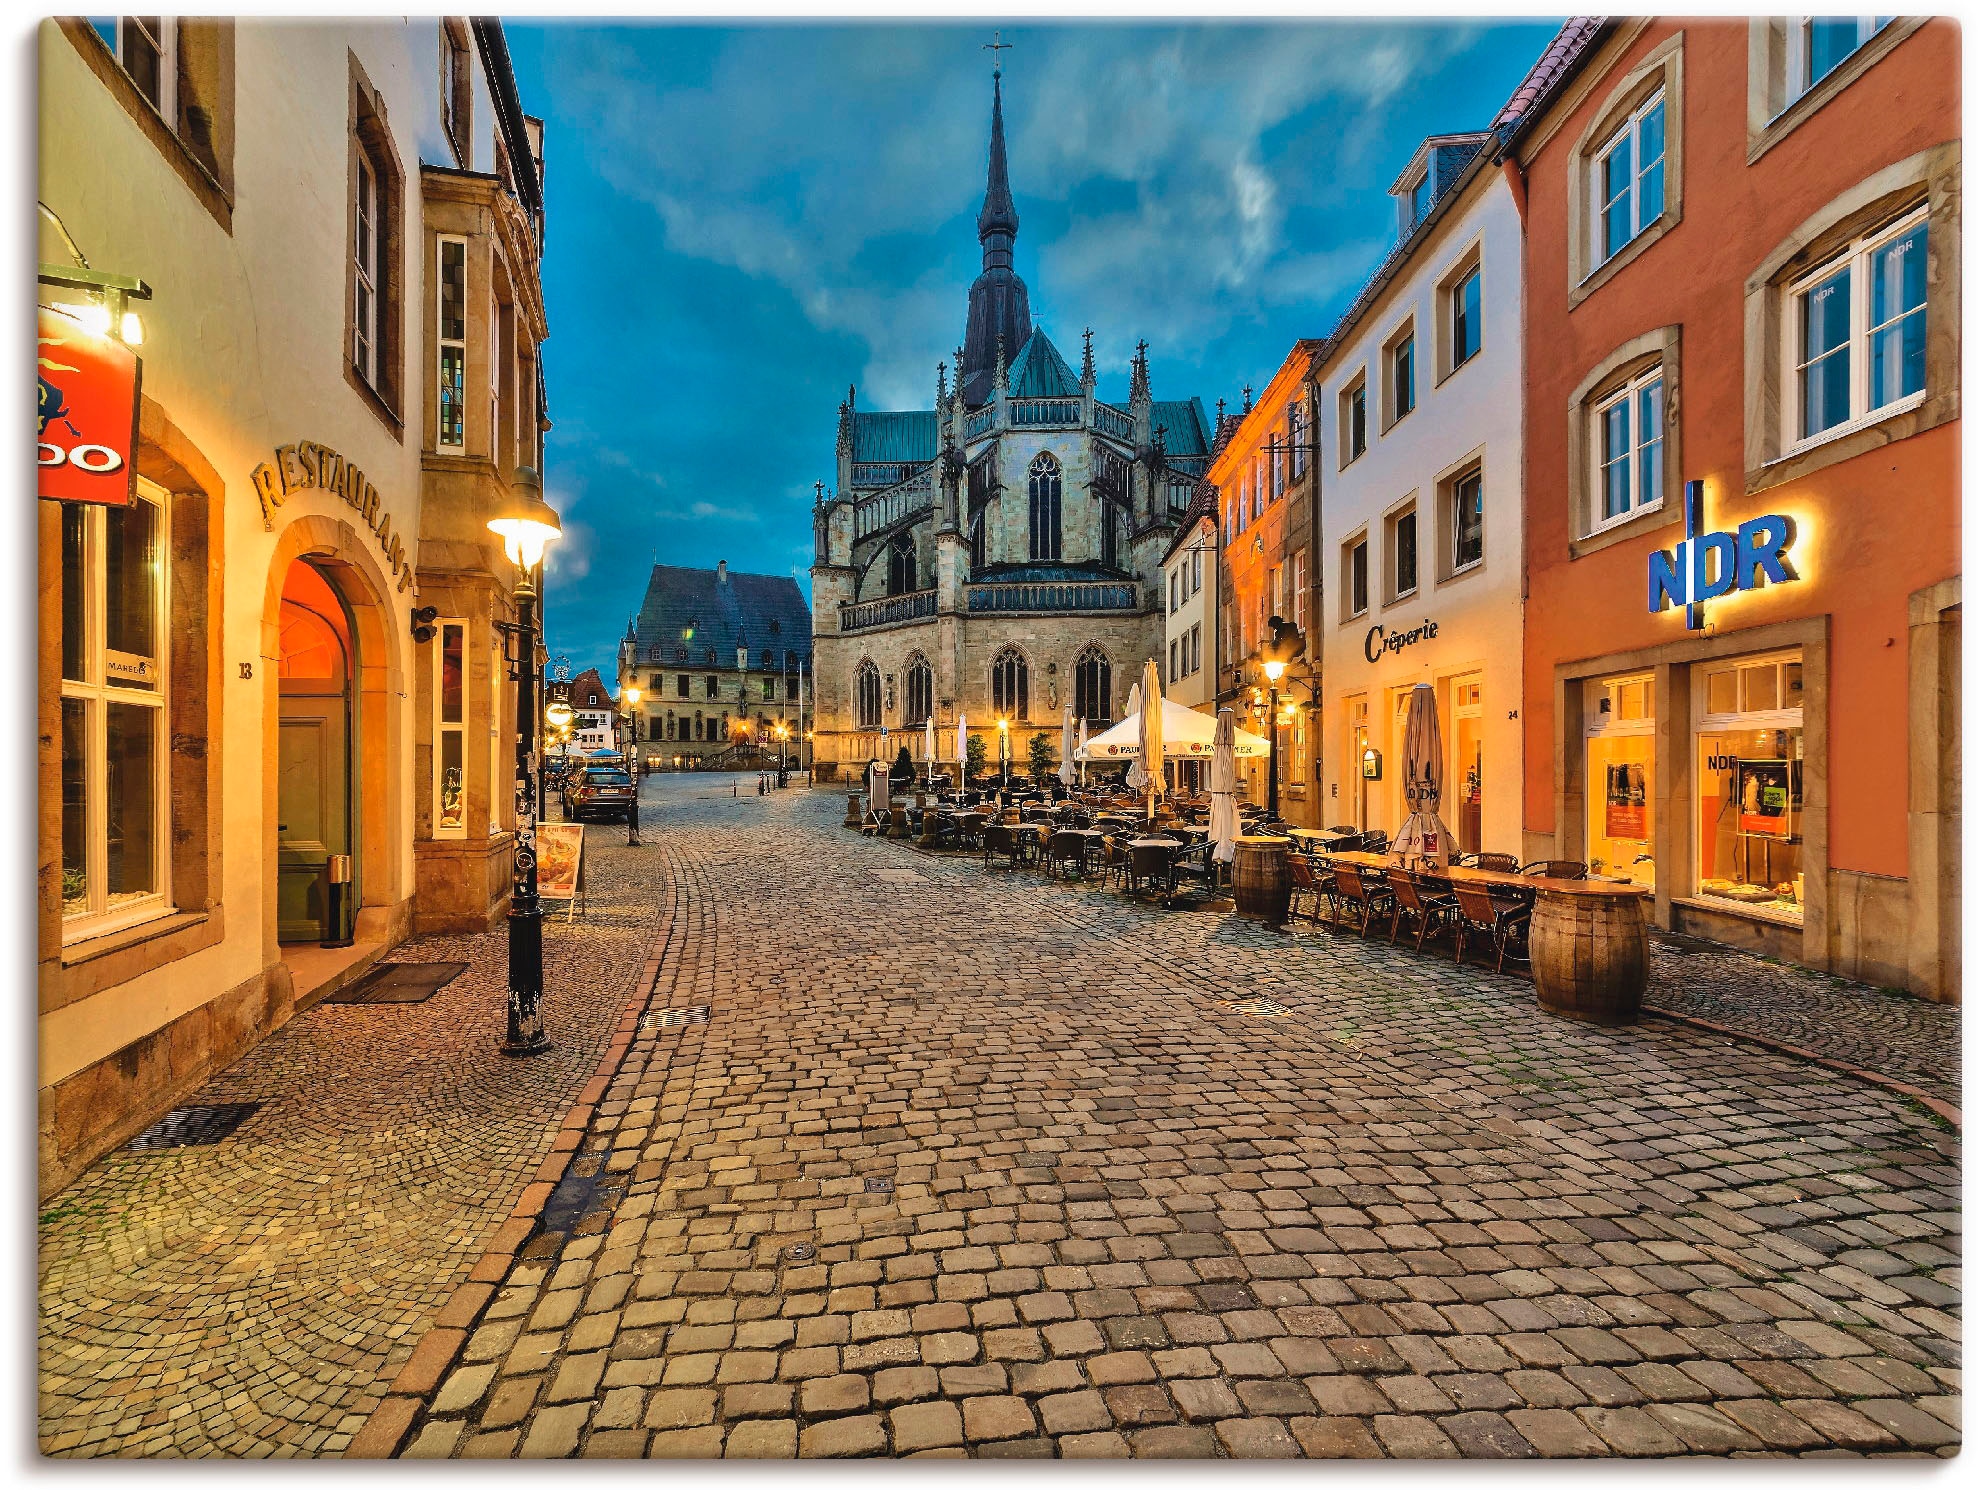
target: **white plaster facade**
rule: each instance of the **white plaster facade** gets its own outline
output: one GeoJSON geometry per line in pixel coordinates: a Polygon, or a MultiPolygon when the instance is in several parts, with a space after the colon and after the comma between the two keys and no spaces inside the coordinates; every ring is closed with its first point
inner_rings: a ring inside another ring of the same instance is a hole
{"type": "Polygon", "coordinates": [[[1167,698],[1212,715],[1216,712],[1217,624],[1220,569],[1218,538],[1219,526],[1213,506],[1190,514],[1163,564],[1164,639],[1167,647],[1161,664],[1167,698]]]}
{"type": "Polygon", "coordinates": [[[1445,747],[1443,815],[1463,851],[1518,852],[1521,846],[1522,526],[1520,217],[1508,185],[1485,151],[1447,188],[1409,244],[1364,294],[1320,363],[1322,621],[1324,698],[1321,819],[1395,834],[1406,817],[1399,767],[1406,699],[1416,682],[1434,686],[1445,747]],[[1471,265],[1480,267],[1481,348],[1455,367],[1452,291],[1471,265]],[[1455,549],[1458,485],[1473,472],[1482,476],[1481,559],[1458,567],[1455,549]],[[1396,419],[1390,356],[1413,322],[1414,408],[1396,419]],[[1411,509],[1416,517],[1416,583],[1401,592],[1402,524],[1411,509]],[[1365,452],[1351,458],[1352,391],[1365,377],[1365,452]],[[1366,606],[1356,609],[1351,549],[1367,544],[1366,606]],[[1379,754],[1380,778],[1368,780],[1361,764],[1369,748],[1379,754]]]}

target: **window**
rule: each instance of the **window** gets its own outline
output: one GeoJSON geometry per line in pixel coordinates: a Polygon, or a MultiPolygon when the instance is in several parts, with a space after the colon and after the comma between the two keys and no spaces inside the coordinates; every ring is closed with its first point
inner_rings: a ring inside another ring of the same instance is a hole
{"type": "Polygon", "coordinates": [[[1031,562],[1057,562],[1061,556],[1061,519],[1062,473],[1057,461],[1049,452],[1039,453],[1030,468],[1029,480],[1030,555],[1031,562]]]}
{"type": "Polygon", "coordinates": [[[1302,632],[1305,628],[1306,569],[1306,550],[1301,548],[1293,554],[1292,599],[1292,619],[1302,632]]]}
{"type": "Polygon", "coordinates": [[[718,676],[708,676],[705,680],[705,698],[713,699],[718,697],[718,676]]]}
{"type": "Polygon", "coordinates": [[[916,652],[909,655],[905,669],[905,709],[902,724],[910,726],[924,725],[933,715],[934,699],[933,671],[930,664],[923,654],[916,652]]]}
{"type": "Polygon", "coordinates": [[[1449,535],[1450,574],[1458,574],[1480,563],[1483,557],[1483,482],[1480,467],[1458,476],[1448,483],[1446,490],[1447,528],[1449,535]]]}
{"type": "Polygon", "coordinates": [[[1365,371],[1341,394],[1340,415],[1343,437],[1342,466],[1349,464],[1364,454],[1367,447],[1367,428],[1365,371]]]}
{"type": "Polygon", "coordinates": [[[984,514],[978,512],[971,521],[969,532],[970,573],[972,577],[980,575],[986,567],[986,531],[984,514]]]}
{"type": "Polygon", "coordinates": [[[1367,540],[1364,535],[1345,545],[1346,583],[1344,587],[1347,600],[1346,618],[1350,619],[1365,614],[1369,608],[1367,540]]]}
{"type": "Polygon", "coordinates": [[[472,169],[472,66],[466,25],[456,17],[441,20],[441,66],[440,89],[443,124],[457,164],[461,169],[472,169]]]}
{"type": "Polygon", "coordinates": [[[776,696],[776,679],[772,677],[766,677],[761,680],[761,697],[765,700],[774,700],[776,696]]]}
{"type": "Polygon", "coordinates": [[[1303,389],[1291,404],[1288,416],[1288,438],[1290,453],[1290,478],[1294,482],[1302,478],[1306,471],[1310,452],[1310,433],[1303,389]]]}
{"type": "Polygon", "coordinates": [[[882,719],[880,675],[877,666],[868,658],[858,664],[854,673],[854,699],[856,728],[863,730],[874,730],[880,728],[882,719]]]}
{"type": "MultiPolygon", "coordinates": [[[[1111,718],[1110,704],[1112,675],[1110,661],[1104,652],[1096,646],[1089,646],[1082,651],[1074,665],[1074,708],[1076,717],[1095,723],[1109,722],[1111,718]]],[[[1170,681],[1176,675],[1171,656],[1170,681]]]]}
{"type": "Polygon", "coordinates": [[[1664,95],[1659,89],[1631,114],[1596,156],[1595,173],[1597,187],[1595,209],[1599,216],[1597,235],[1602,263],[1661,217],[1664,205],[1665,119],[1664,95]]]}
{"type": "Polygon", "coordinates": [[[1765,917],[1799,922],[1803,903],[1804,785],[1803,680],[1801,655],[1794,652],[1736,659],[1693,671],[1692,715],[1696,737],[1696,877],[1699,896],[1750,907],[1765,917]]]}
{"type": "Polygon", "coordinates": [[[352,360],[357,373],[367,383],[376,384],[378,372],[379,299],[378,282],[381,262],[377,174],[367,155],[360,154],[357,169],[353,263],[353,297],[354,333],[352,360]]]}
{"type": "Polygon", "coordinates": [[[690,676],[684,673],[677,675],[677,693],[680,698],[690,698],[690,676]]]}
{"type": "Polygon", "coordinates": [[[433,763],[433,836],[437,838],[465,838],[466,828],[465,765],[465,733],[467,713],[466,632],[465,620],[441,621],[434,642],[434,691],[435,713],[433,763]]]}
{"type": "Polygon", "coordinates": [[[1481,268],[1480,264],[1471,267],[1458,278],[1448,292],[1450,325],[1451,371],[1461,367],[1482,349],[1481,268]]]}
{"type": "Polygon", "coordinates": [[[1283,437],[1274,432],[1270,438],[1269,447],[1270,484],[1271,501],[1275,501],[1283,497],[1285,486],[1285,466],[1283,437]]]}
{"type": "Polygon", "coordinates": [[[164,491],[140,480],[137,498],[128,508],[62,505],[61,769],[62,895],[65,938],[90,935],[161,913],[168,909],[168,848],[170,833],[168,622],[169,583],[164,491]]]}
{"type": "Polygon", "coordinates": [[[1284,573],[1282,565],[1274,565],[1268,569],[1268,605],[1266,615],[1266,626],[1269,618],[1283,619],[1283,587],[1284,573]]]}
{"type": "Polygon", "coordinates": [[[464,452],[464,406],[466,263],[466,242],[460,238],[441,238],[438,243],[438,428],[436,442],[440,450],[464,452]]]}
{"type": "Polygon", "coordinates": [[[1924,212],[1916,212],[1876,234],[1849,244],[1840,256],[1791,286],[1789,322],[1796,414],[1793,429],[1797,443],[1809,442],[1920,403],[1924,394],[1928,228],[1924,212]]]}
{"type": "Polygon", "coordinates": [[[1202,665],[1201,624],[1197,622],[1190,626],[1187,640],[1190,654],[1189,669],[1191,673],[1199,671],[1202,665]]]}
{"type": "Polygon", "coordinates": [[[1385,349],[1384,366],[1386,391],[1384,427],[1391,427],[1412,412],[1416,404],[1415,347],[1412,321],[1403,331],[1388,343],[1385,349]]]}
{"type": "Polygon", "coordinates": [[[1404,508],[1388,517],[1385,547],[1389,558],[1386,603],[1392,603],[1413,596],[1418,588],[1419,575],[1418,552],[1418,515],[1412,502],[1404,508]]]}
{"type": "Polygon", "coordinates": [[[895,536],[889,545],[887,578],[889,595],[903,595],[914,591],[917,587],[916,558],[914,542],[911,534],[903,533],[895,536]]]}
{"type": "Polygon", "coordinates": [[[175,37],[177,28],[168,17],[123,17],[95,18],[91,22],[141,94],[167,120],[175,119],[174,87],[177,76],[175,37]]]}
{"type": "Polygon", "coordinates": [[[998,716],[1018,720],[1028,720],[1028,673],[1027,664],[1021,652],[1014,648],[1007,648],[997,656],[992,666],[992,697],[994,709],[998,716]]]}
{"type": "Polygon", "coordinates": [[[1812,88],[1892,21],[1894,17],[1823,17],[1795,17],[1789,41],[1789,74],[1793,83],[1792,92],[1796,97],[1812,88]]]}
{"type": "Polygon", "coordinates": [[[1596,487],[1595,531],[1662,503],[1663,467],[1664,384],[1662,367],[1659,363],[1599,401],[1594,408],[1596,487]]]}
{"type": "Polygon", "coordinates": [[[1169,602],[1169,613],[1172,614],[1178,610],[1180,602],[1180,570],[1170,571],[1168,578],[1169,602]]]}
{"type": "Polygon", "coordinates": [[[1167,680],[1171,683],[1181,676],[1180,667],[1180,641],[1178,639],[1169,642],[1167,680]]]}
{"type": "Polygon", "coordinates": [[[1200,591],[1203,581],[1203,552],[1198,548],[1193,554],[1191,564],[1191,593],[1200,591]]]}
{"type": "Polygon", "coordinates": [[[1128,511],[1123,505],[1109,501],[1101,501],[1102,545],[1101,562],[1108,567],[1121,570],[1126,567],[1128,543],[1128,511]]]}
{"type": "Polygon", "coordinates": [[[1429,175],[1425,168],[1422,175],[1406,189],[1409,218],[1408,227],[1420,223],[1427,213],[1431,204],[1432,193],[1429,175]]]}

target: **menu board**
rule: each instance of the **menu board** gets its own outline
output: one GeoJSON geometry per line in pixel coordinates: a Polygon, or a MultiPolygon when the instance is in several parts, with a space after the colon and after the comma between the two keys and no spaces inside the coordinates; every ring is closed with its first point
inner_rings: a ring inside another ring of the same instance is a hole
{"type": "Polygon", "coordinates": [[[1618,762],[1606,766],[1605,837],[1633,841],[1646,841],[1648,837],[1645,766],[1638,762],[1618,762]]]}
{"type": "Polygon", "coordinates": [[[575,900],[580,886],[584,824],[571,822],[538,823],[535,832],[538,861],[538,895],[544,900],[575,900]]]}
{"type": "Polygon", "coordinates": [[[1734,778],[1740,833],[1786,839],[1792,838],[1791,785],[1791,762],[1783,759],[1739,759],[1734,763],[1734,778]]]}

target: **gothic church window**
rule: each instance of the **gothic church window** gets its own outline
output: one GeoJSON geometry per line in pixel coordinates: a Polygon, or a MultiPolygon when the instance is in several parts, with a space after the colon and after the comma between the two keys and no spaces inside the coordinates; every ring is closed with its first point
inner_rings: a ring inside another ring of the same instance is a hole
{"type": "Polygon", "coordinates": [[[999,653],[992,666],[992,689],[993,707],[999,717],[1028,720],[1028,663],[1020,651],[1012,647],[999,653]]]}
{"type": "Polygon", "coordinates": [[[895,536],[888,549],[888,595],[900,595],[916,590],[916,563],[914,543],[910,534],[903,533],[895,536]]]}
{"type": "Polygon", "coordinates": [[[1127,557],[1128,518],[1126,510],[1118,504],[1107,502],[1103,504],[1102,563],[1108,568],[1125,569],[1127,557]]]}
{"type": "Polygon", "coordinates": [[[986,526],[984,514],[978,512],[971,522],[969,536],[970,571],[972,577],[980,575],[987,565],[986,542],[986,526]]]}
{"type": "Polygon", "coordinates": [[[854,696],[856,727],[863,730],[873,730],[881,727],[881,698],[879,673],[875,664],[869,658],[859,664],[854,673],[854,696]]]}
{"type": "Polygon", "coordinates": [[[1104,723],[1110,720],[1111,674],[1110,660],[1100,648],[1094,645],[1086,648],[1079,656],[1074,666],[1074,705],[1077,716],[1093,723],[1104,723]]]}
{"type": "Polygon", "coordinates": [[[917,652],[910,655],[905,670],[905,708],[902,725],[911,726],[922,726],[933,714],[933,678],[931,666],[925,656],[917,652]]]}
{"type": "Polygon", "coordinates": [[[1049,452],[1039,453],[1030,468],[1029,483],[1030,554],[1031,562],[1057,562],[1061,557],[1061,526],[1062,472],[1058,462],[1049,452]]]}

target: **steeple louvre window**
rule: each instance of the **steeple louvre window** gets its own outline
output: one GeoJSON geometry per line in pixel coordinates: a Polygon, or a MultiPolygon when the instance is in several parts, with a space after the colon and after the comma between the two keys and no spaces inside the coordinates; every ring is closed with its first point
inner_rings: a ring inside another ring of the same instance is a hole
{"type": "Polygon", "coordinates": [[[1061,557],[1062,531],[1062,472],[1058,462],[1048,451],[1038,455],[1030,466],[1029,481],[1030,557],[1032,562],[1058,562],[1061,557]]]}

